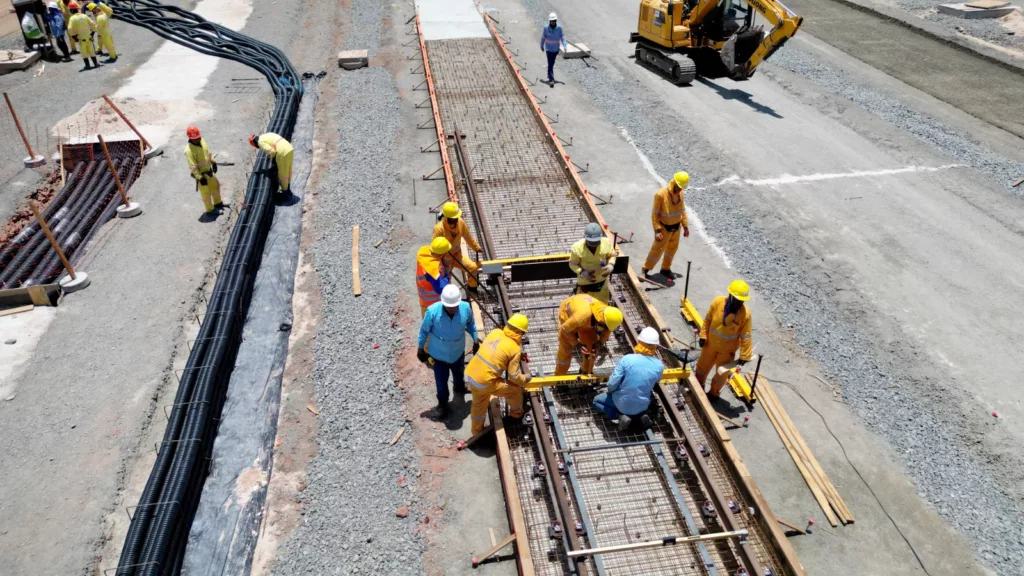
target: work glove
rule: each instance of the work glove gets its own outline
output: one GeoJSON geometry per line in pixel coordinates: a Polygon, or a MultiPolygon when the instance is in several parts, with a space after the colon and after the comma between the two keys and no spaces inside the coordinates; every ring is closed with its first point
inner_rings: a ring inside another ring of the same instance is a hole
{"type": "Polygon", "coordinates": [[[684,238],[688,238],[689,236],[689,232],[688,227],[683,226],[683,234],[684,238]]]}
{"type": "Polygon", "coordinates": [[[205,175],[200,178],[199,183],[202,185],[207,185],[208,181],[205,175]]]}
{"type": "Polygon", "coordinates": [[[706,344],[706,339],[702,338],[699,339],[699,344],[700,348],[704,348],[706,344]]]}
{"type": "Polygon", "coordinates": [[[473,355],[477,353],[479,349],[481,344],[479,340],[477,340],[473,342],[472,351],[473,355]]]}
{"type": "Polygon", "coordinates": [[[655,237],[657,241],[661,241],[664,240],[664,234],[661,232],[657,232],[655,236],[655,237]]]}
{"type": "Polygon", "coordinates": [[[610,275],[613,271],[614,267],[609,264],[602,267],[602,271],[603,271],[605,275],[610,275]]]}
{"type": "Polygon", "coordinates": [[[216,162],[213,162],[212,165],[212,171],[215,175],[218,171],[218,166],[216,162]]]}
{"type": "Polygon", "coordinates": [[[421,348],[417,350],[417,357],[419,361],[423,363],[427,363],[429,359],[429,354],[423,349],[421,348]]]}

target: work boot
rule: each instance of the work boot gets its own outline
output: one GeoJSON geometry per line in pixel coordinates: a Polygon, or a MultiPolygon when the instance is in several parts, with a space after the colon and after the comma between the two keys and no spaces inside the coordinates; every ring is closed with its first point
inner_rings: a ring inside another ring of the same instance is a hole
{"type": "Polygon", "coordinates": [[[80,51],[76,50],[72,50],[70,53],[70,55],[76,55],[80,54],[80,51]]]}
{"type": "Polygon", "coordinates": [[[223,202],[217,202],[214,206],[215,209],[222,209],[229,206],[230,205],[223,202]]]}
{"type": "Polygon", "coordinates": [[[632,423],[631,417],[620,413],[617,429],[620,432],[626,431],[632,423]]]}
{"type": "Polygon", "coordinates": [[[443,420],[447,419],[450,414],[450,408],[447,400],[439,400],[436,410],[438,420],[443,420]]]}
{"type": "Polygon", "coordinates": [[[453,387],[453,393],[457,396],[464,396],[469,393],[469,390],[464,386],[462,387],[453,387]]]}
{"type": "Polygon", "coordinates": [[[650,429],[652,425],[651,418],[646,414],[641,415],[641,424],[644,430],[650,429]]]}
{"type": "Polygon", "coordinates": [[[682,275],[676,273],[669,269],[663,269],[659,272],[668,279],[674,279],[682,277],[682,275]]]}
{"type": "Polygon", "coordinates": [[[100,65],[96,57],[92,57],[91,59],[93,64],[93,67],[96,68],[100,67],[100,65]]]}

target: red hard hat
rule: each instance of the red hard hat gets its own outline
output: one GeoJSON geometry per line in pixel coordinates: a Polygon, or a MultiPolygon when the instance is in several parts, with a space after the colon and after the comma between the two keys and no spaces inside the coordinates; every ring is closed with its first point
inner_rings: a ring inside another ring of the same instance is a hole
{"type": "Polygon", "coordinates": [[[252,134],[249,138],[249,142],[252,146],[256,147],[257,145],[257,141],[258,137],[256,134],[252,134]]]}
{"type": "Polygon", "coordinates": [[[80,7],[76,2],[72,1],[73,2],[68,3],[67,8],[71,10],[76,10],[80,8],[80,7]]]}
{"type": "Polygon", "coordinates": [[[195,126],[188,126],[186,131],[187,139],[197,139],[201,137],[200,130],[195,126]]]}

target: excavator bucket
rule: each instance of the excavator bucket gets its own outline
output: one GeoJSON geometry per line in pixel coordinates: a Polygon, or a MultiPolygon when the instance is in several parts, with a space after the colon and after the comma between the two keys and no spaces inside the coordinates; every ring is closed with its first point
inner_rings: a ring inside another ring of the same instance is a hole
{"type": "Polygon", "coordinates": [[[736,62],[736,47],[738,34],[734,34],[729,38],[721,49],[719,55],[725,68],[725,69],[730,77],[734,77],[735,75],[737,65],[736,62]]]}
{"type": "Polygon", "coordinates": [[[751,74],[746,70],[744,65],[757,49],[764,36],[763,28],[759,25],[748,29],[743,29],[729,37],[719,53],[723,64],[728,72],[728,76],[735,80],[746,80],[751,74]]]}

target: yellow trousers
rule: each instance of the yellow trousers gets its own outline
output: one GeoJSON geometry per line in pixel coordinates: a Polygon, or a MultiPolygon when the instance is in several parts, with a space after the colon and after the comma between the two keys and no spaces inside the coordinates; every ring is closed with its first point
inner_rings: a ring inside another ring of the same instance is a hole
{"type": "Polygon", "coordinates": [[[69,51],[77,51],[77,42],[74,36],[69,32],[67,32],[66,35],[68,39],[69,51]]]}
{"type": "MultiPolygon", "coordinates": [[[[735,351],[729,352],[713,350],[709,347],[705,347],[701,352],[695,367],[695,375],[699,383],[703,387],[708,374],[714,371],[715,368],[731,362],[735,359],[735,351]]],[[[709,395],[713,397],[718,397],[722,389],[728,382],[728,375],[718,375],[716,372],[712,380],[709,395]]]]}
{"type": "Polygon", "coordinates": [[[655,239],[643,266],[643,270],[652,271],[658,262],[663,256],[661,270],[669,270],[678,247],[681,233],[681,227],[673,232],[664,231],[662,240],[655,239]]]}
{"type": "Polygon", "coordinates": [[[222,203],[220,192],[219,180],[212,174],[206,174],[207,184],[198,183],[198,187],[203,201],[206,212],[211,212],[215,209],[215,205],[222,203]]]}
{"type": "Polygon", "coordinates": [[[79,39],[78,43],[80,52],[83,59],[87,58],[91,58],[96,56],[95,49],[91,38],[87,36],[83,39],[79,39]]]}
{"type": "Polygon", "coordinates": [[[472,381],[467,380],[472,393],[471,418],[472,427],[471,431],[474,435],[483,431],[490,401],[492,397],[501,397],[505,399],[509,409],[509,415],[516,418],[524,416],[523,401],[523,390],[520,386],[510,384],[506,382],[483,389],[478,388],[472,381]]]}
{"type": "Polygon", "coordinates": [[[451,254],[464,268],[463,272],[469,271],[465,274],[466,278],[467,286],[472,287],[477,287],[478,285],[477,274],[479,273],[480,267],[477,263],[470,259],[467,255],[460,252],[459,254],[451,254]]]}
{"type": "Polygon", "coordinates": [[[282,191],[290,190],[290,178],[292,170],[293,156],[293,151],[287,151],[285,152],[280,152],[276,155],[275,160],[277,168],[279,183],[281,187],[282,191]]]}
{"type": "Polygon", "coordinates": [[[568,373],[571,363],[574,350],[577,346],[581,346],[581,352],[582,358],[580,370],[580,374],[592,374],[595,359],[596,345],[596,339],[592,342],[577,342],[563,331],[559,330],[559,344],[556,356],[555,373],[556,376],[565,375],[568,373]]]}
{"type": "Polygon", "coordinates": [[[97,35],[97,44],[101,51],[105,51],[111,59],[115,59],[118,57],[111,34],[108,30],[107,32],[99,32],[97,35]]]}

